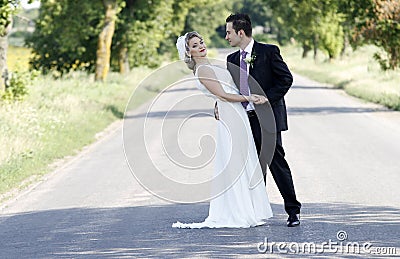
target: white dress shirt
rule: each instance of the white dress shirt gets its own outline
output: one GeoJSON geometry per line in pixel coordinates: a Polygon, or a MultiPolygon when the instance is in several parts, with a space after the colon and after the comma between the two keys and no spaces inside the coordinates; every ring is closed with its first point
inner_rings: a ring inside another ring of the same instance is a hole
{"type": "MultiPolygon", "coordinates": [[[[244,51],[246,51],[247,52],[246,57],[251,57],[251,55],[254,43],[254,39],[252,38],[248,45],[245,47],[244,51]]],[[[247,111],[254,110],[255,108],[253,103],[251,102],[249,102],[248,106],[246,108],[247,111]]],[[[250,64],[247,64],[247,74],[249,77],[249,74],[250,64]]],[[[243,50],[241,48],[240,52],[241,54],[243,50]]],[[[251,95],[250,88],[249,90],[249,94],[251,95]]],[[[240,57],[241,59],[241,56],[240,57]]]]}

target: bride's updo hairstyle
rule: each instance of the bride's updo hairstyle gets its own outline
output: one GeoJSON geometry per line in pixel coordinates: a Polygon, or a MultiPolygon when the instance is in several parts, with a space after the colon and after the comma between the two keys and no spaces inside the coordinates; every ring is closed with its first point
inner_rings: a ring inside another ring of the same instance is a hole
{"type": "Polygon", "coordinates": [[[196,62],[192,58],[189,52],[189,42],[192,38],[197,37],[202,40],[204,39],[202,37],[198,32],[194,31],[193,32],[189,32],[182,36],[181,36],[177,39],[176,46],[179,54],[179,58],[185,62],[187,66],[190,70],[194,70],[196,66],[196,62]]]}

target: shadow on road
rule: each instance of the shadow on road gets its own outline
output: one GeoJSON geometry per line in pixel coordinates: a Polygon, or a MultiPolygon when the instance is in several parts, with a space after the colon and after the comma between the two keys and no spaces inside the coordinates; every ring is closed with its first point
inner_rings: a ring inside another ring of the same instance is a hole
{"type": "Polygon", "coordinates": [[[155,111],[151,111],[146,113],[142,113],[133,115],[127,115],[123,118],[126,119],[147,118],[145,117],[154,118],[180,118],[197,117],[213,117],[213,109],[209,108],[211,109],[195,109],[177,110],[155,111]]]}
{"type": "MultiPolygon", "coordinates": [[[[285,225],[286,216],[281,205],[273,205],[274,215],[268,225],[250,229],[172,229],[171,224],[176,221],[189,222],[202,221],[208,212],[208,204],[125,207],[119,208],[77,208],[43,211],[1,216],[0,221],[1,233],[0,258],[79,257],[83,258],[104,257],[164,258],[169,257],[189,258],[195,256],[209,257],[218,255],[228,258],[243,255],[260,255],[256,245],[268,238],[269,242],[313,242],[317,244],[331,240],[338,241],[336,235],[339,230],[346,231],[348,242],[370,242],[375,247],[396,247],[399,254],[400,239],[398,234],[400,230],[400,210],[395,208],[364,206],[348,204],[310,203],[304,205],[301,227],[288,229],[285,225]]],[[[319,255],[328,258],[333,255],[328,253],[319,255]]],[[[349,259],[357,254],[346,254],[349,259]]]]}
{"type": "Polygon", "coordinates": [[[327,107],[321,106],[317,107],[288,107],[288,112],[289,116],[292,115],[304,115],[308,114],[319,115],[334,114],[338,114],[343,113],[341,114],[360,113],[383,112],[387,112],[391,111],[385,108],[377,108],[355,107],[339,107],[331,106],[333,107],[325,106],[327,107]]]}
{"type": "Polygon", "coordinates": [[[310,90],[336,90],[338,89],[330,86],[322,86],[316,85],[318,86],[312,85],[303,86],[301,85],[294,85],[290,88],[293,89],[310,90]]]}

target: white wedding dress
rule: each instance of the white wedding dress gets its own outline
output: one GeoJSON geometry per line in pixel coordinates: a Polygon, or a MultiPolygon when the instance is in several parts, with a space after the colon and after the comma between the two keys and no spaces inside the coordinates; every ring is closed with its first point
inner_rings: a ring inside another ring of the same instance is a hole
{"type": "MultiPolygon", "coordinates": [[[[212,197],[215,197],[210,202],[208,217],[203,222],[197,223],[186,223],[176,222],[171,226],[178,228],[245,228],[257,226],[265,224],[267,219],[273,216],[266,190],[247,114],[240,102],[230,102],[222,101],[214,95],[197,79],[198,83],[198,88],[205,94],[215,99],[218,105],[219,119],[217,122],[217,133],[214,179],[219,179],[212,183],[213,189],[212,197]]],[[[239,94],[231,76],[227,69],[211,65],[206,65],[214,71],[225,92],[233,94],[239,94]]],[[[196,71],[195,76],[198,77],[196,71]]]]}

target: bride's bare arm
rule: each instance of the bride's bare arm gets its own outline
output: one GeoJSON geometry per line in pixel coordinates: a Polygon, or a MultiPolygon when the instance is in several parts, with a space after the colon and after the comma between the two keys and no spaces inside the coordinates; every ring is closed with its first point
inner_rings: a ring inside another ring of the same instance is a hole
{"type": "Polygon", "coordinates": [[[235,94],[226,93],[223,89],[220,82],[218,80],[213,69],[206,66],[203,66],[198,69],[198,76],[201,83],[213,94],[219,98],[225,101],[231,102],[235,102],[256,101],[256,100],[254,96],[247,96],[235,94]]]}

